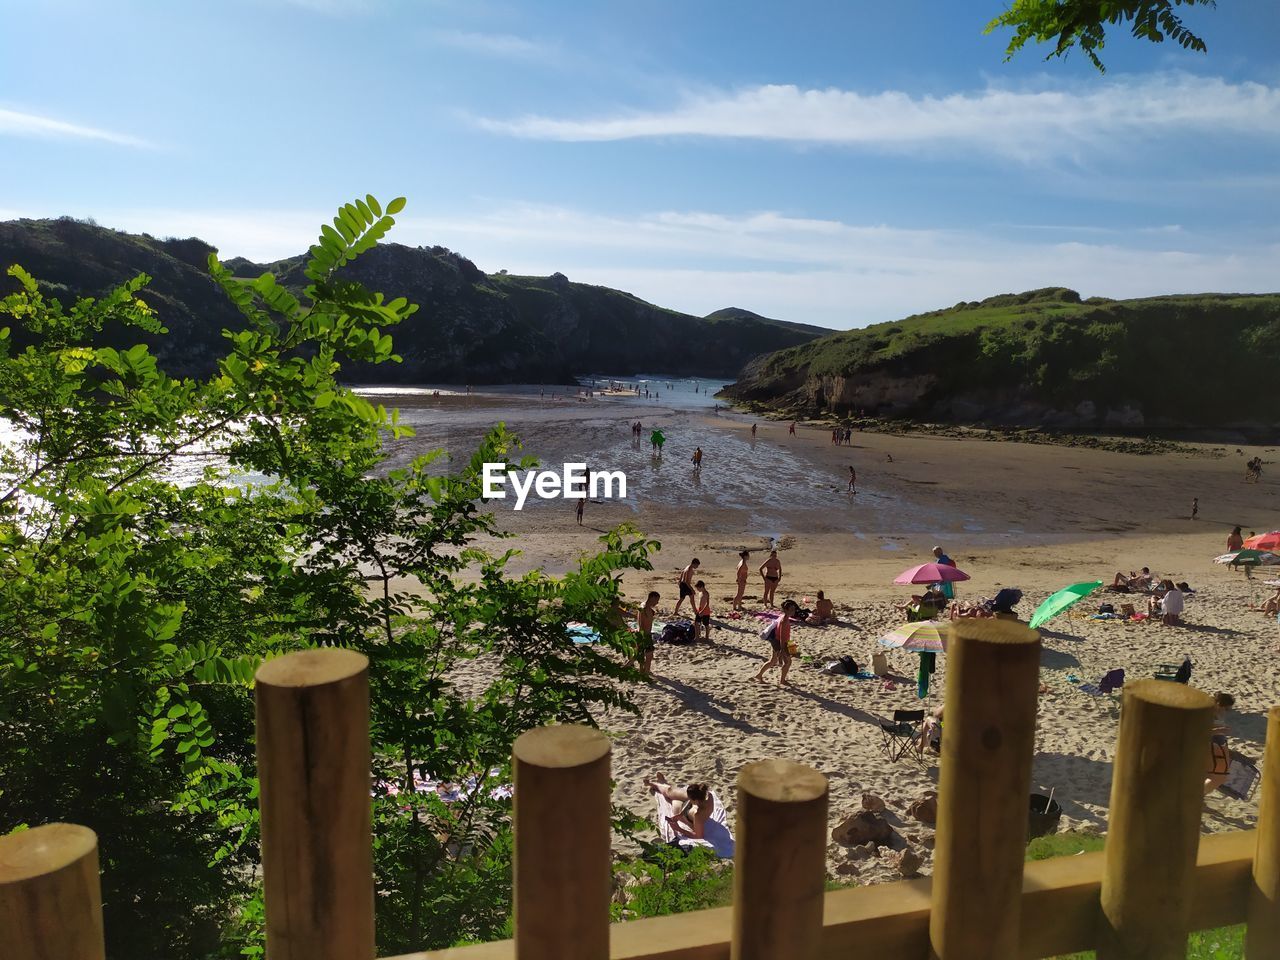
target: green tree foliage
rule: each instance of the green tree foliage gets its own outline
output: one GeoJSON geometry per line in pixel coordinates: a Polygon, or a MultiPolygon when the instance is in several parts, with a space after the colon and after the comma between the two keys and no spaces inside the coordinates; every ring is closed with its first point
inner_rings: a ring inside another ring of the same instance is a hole
{"type": "Polygon", "coordinates": [[[1216,0],[1013,0],[1008,9],[989,23],[985,32],[989,33],[1000,27],[1013,27],[1014,33],[1006,49],[1006,60],[1010,59],[1029,41],[1054,43],[1054,49],[1046,58],[1065,55],[1072,47],[1078,46],[1098,70],[1106,72],[1098,53],[1105,45],[1105,31],[1108,26],[1128,26],[1133,37],[1159,43],[1167,38],[1187,49],[1203,53],[1207,49],[1203,40],[1184,25],[1175,8],[1182,6],[1216,6],[1216,0]]]}
{"type": "Polygon", "coordinates": [[[303,297],[282,288],[271,274],[239,280],[211,256],[209,274],[246,320],[242,329],[229,332],[216,375],[200,380],[168,377],[147,346],[101,347],[105,330],[166,334],[145,300],[146,276],[135,277],[102,298],[63,306],[17,266],[18,292],[0,302],[8,327],[0,338],[0,786],[0,832],[58,820],[84,823],[99,833],[109,956],[190,958],[260,953],[262,906],[251,868],[258,856],[251,678],[263,658],[316,644],[354,647],[370,657],[375,847],[381,952],[398,952],[490,937],[503,930],[509,911],[509,801],[492,788],[509,780],[509,745],[522,730],[555,720],[589,722],[600,707],[629,707],[618,682],[638,678],[628,663],[633,644],[616,613],[619,571],[647,567],[655,543],[620,529],[565,577],[508,573],[512,551],[491,552],[502,536],[479,502],[481,463],[513,460],[519,442],[499,424],[465,463],[427,453],[392,467],[387,445],[413,433],[397,416],[340,385],[342,364],[396,362],[389,329],[416,310],[343,278],[340,269],[384,237],[405,201],[381,205],[372,196],[344,205],[311,249],[303,297]],[[458,803],[414,791],[414,774],[463,786],[458,803]],[[584,620],[602,633],[599,645],[575,645],[564,629],[568,620],[584,620]]]}

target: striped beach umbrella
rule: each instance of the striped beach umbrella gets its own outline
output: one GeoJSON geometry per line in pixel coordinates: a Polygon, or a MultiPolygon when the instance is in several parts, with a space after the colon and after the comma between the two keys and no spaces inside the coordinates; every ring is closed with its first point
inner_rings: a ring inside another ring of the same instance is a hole
{"type": "Polygon", "coordinates": [[[880,638],[879,642],[882,646],[916,652],[940,653],[946,651],[949,624],[937,621],[922,621],[901,625],[880,638]]]}

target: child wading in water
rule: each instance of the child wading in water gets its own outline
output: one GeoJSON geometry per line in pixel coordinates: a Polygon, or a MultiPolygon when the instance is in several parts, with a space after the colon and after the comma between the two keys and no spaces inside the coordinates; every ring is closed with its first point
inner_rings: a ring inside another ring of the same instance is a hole
{"type": "Polygon", "coordinates": [[[768,640],[772,650],[772,656],[760,669],[753,679],[762,682],[764,673],[776,664],[781,670],[779,685],[790,685],[787,678],[792,661],[789,647],[791,631],[791,616],[799,609],[795,601],[789,599],[784,601],[781,607],[782,612],[774,627],[768,634],[768,640]]]}

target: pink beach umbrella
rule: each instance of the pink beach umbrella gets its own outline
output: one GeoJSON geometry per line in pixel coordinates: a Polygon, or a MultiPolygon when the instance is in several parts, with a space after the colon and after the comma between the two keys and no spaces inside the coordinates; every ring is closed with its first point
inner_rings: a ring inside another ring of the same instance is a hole
{"type": "Polygon", "coordinates": [[[909,569],[900,574],[893,582],[897,584],[925,584],[932,583],[965,581],[970,579],[969,575],[952,566],[930,562],[909,569]]]}

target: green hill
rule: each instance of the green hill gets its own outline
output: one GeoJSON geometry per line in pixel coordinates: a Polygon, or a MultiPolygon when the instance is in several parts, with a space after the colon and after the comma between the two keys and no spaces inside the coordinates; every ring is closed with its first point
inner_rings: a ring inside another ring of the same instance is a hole
{"type": "MultiPolygon", "coordinates": [[[[576,375],[646,373],[732,377],[753,357],[811,340],[828,330],[751,315],[701,318],[658,307],[620,290],[572,282],[561,273],[542,278],[483,273],[468,259],[441,246],[415,247],[391,243],[380,245],[346,268],[345,275],[391,297],[404,296],[422,308],[391,334],[404,362],[365,369],[349,366],[343,373],[352,380],[410,383],[571,382],[576,375]]],[[[128,331],[127,340],[148,340],[167,370],[175,374],[207,374],[225,350],[221,330],[239,328],[244,320],[207,275],[205,262],[213,247],[198,239],[160,239],[103,228],[92,223],[65,219],[0,221],[0,296],[16,285],[1,272],[11,264],[20,264],[66,303],[78,295],[96,296],[140,272],[154,278],[144,297],[174,335],[156,340],[128,331]]],[[[306,286],[301,256],[263,265],[239,258],[225,261],[238,276],[255,276],[268,271],[297,294],[306,286]]]]}
{"type": "Polygon", "coordinates": [[[1275,430],[1280,418],[1280,294],[1252,295],[1204,294],[1113,301],[1096,297],[1083,302],[1074,290],[1052,288],[998,296],[822,338],[753,360],[724,396],[781,413],[846,415],[856,413],[944,422],[1042,426],[1053,429],[1165,429],[1234,426],[1254,431],[1275,430]]]}

